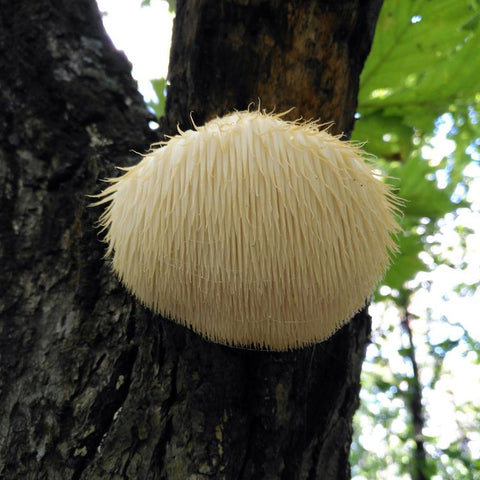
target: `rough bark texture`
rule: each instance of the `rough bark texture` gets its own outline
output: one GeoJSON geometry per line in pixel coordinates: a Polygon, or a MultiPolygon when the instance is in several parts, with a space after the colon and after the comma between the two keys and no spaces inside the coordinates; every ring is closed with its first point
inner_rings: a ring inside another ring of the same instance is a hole
{"type": "MultiPolygon", "coordinates": [[[[98,179],[114,175],[114,165],[126,165],[139,160],[131,151],[145,151],[159,137],[148,128],[149,116],[131,78],[129,64],[106,38],[94,0],[0,0],[0,479],[166,479],[171,480],[228,479],[347,479],[352,415],[357,406],[360,370],[369,331],[369,317],[364,311],[326,343],[289,353],[272,353],[233,349],[209,343],[186,329],[147,313],[126,293],[111,273],[93,225],[99,212],[87,208],[86,194],[98,191],[98,179]]],[[[198,123],[233,108],[242,109],[259,97],[266,108],[298,107],[294,114],[336,121],[336,131],[351,131],[361,68],[368,52],[381,0],[347,1],[178,0],[164,133],[171,133],[177,122],[188,129],[190,110],[198,123]]]]}
{"type": "Polygon", "coordinates": [[[370,47],[382,0],[316,0],[235,0],[216,2],[205,0],[177,1],[177,15],[169,74],[170,86],[167,101],[168,129],[179,123],[186,128],[190,127],[189,115],[192,111],[194,118],[200,124],[212,117],[229,112],[232,108],[245,109],[252,102],[277,111],[282,111],[295,107],[290,118],[320,119],[324,122],[335,122],[333,131],[351,134],[357,98],[359,76],[370,47]]]}

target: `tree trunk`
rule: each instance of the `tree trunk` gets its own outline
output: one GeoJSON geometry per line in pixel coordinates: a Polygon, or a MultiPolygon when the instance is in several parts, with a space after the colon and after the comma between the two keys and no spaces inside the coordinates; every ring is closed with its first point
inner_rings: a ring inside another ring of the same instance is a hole
{"type": "MultiPolygon", "coordinates": [[[[95,227],[99,209],[89,209],[87,194],[99,192],[99,179],[115,175],[114,166],[138,162],[133,150],[142,152],[161,137],[148,128],[150,117],[130,75],[130,64],[108,41],[94,0],[0,0],[0,476],[4,479],[166,479],[170,480],[229,479],[349,479],[348,455],[351,438],[351,420],[358,403],[359,377],[370,325],[366,311],[361,312],[329,341],[287,354],[244,350],[213,344],[184,328],[147,312],[128,295],[111,272],[95,227]]],[[[172,134],[177,123],[189,129],[191,111],[197,124],[234,108],[243,109],[260,98],[263,107],[280,111],[296,106],[291,116],[335,121],[334,131],[351,132],[358,88],[358,78],[370,46],[381,0],[312,1],[250,0],[177,0],[166,115],[162,132],[172,134]]]]}

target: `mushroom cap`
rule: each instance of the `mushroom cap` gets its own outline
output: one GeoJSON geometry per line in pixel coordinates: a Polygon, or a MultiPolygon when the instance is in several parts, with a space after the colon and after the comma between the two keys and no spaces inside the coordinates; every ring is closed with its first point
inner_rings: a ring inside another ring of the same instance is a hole
{"type": "Polygon", "coordinates": [[[359,146],[330,135],[315,122],[287,122],[278,115],[249,111],[233,113],[172,137],[111,183],[100,195],[97,204],[109,203],[100,219],[114,270],[128,289],[147,307],[193,329],[208,339],[224,344],[280,350],[292,349],[325,340],[362,308],[385,270],[395,246],[392,236],[399,229],[394,216],[398,210],[398,201],[387,184],[374,174],[371,161],[366,160],[359,146]]]}

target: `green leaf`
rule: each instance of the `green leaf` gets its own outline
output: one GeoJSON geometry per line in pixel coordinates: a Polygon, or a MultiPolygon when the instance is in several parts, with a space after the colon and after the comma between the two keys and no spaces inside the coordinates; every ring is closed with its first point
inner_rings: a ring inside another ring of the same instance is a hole
{"type": "MultiPolygon", "coordinates": [[[[428,269],[426,265],[418,256],[424,249],[422,238],[420,235],[413,233],[404,233],[398,240],[399,252],[394,259],[394,263],[388,270],[381,283],[388,286],[393,289],[400,291],[404,289],[404,284],[413,278],[417,272],[428,269]]],[[[375,299],[380,300],[386,298],[376,294],[375,299]]],[[[397,298],[388,296],[390,298],[397,303],[397,298]]]]}
{"type": "Polygon", "coordinates": [[[148,102],[148,106],[153,110],[157,118],[162,117],[165,113],[165,107],[166,97],[165,93],[167,82],[165,78],[151,80],[151,83],[156,95],[158,100],[157,102],[153,101],[148,102]]]}
{"type": "Polygon", "coordinates": [[[460,98],[464,102],[466,98],[472,99],[478,91],[477,77],[480,66],[480,56],[478,55],[479,33],[474,27],[478,20],[479,12],[472,10],[470,1],[434,0],[389,0],[384,4],[377,26],[373,47],[361,78],[361,87],[359,99],[359,110],[365,112],[382,109],[391,115],[401,112],[415,127],[425,126],[425,120],[434,118],[445,111],[445,106],[460,98]]]}
{"type": "Polygon", "coordinates": [[[405,202],[404,215],[419,219],[427,217],[434,221],[443,217],[448,213],[459,207],[451,202],[452,186],[442,189],[438,188],[435,181],[435,174],[436,168],[431,167],[427,161],[421,158],[418,154],[414,154],[404,163],[396,162],[391,164],[388,173],[398,181],[399,189],[398,194],[405,202]]]}
{"type": "MultiPolygon", "coordinates": [[[[176,0],[164,0],[168,3],[169,7],[169,12],[171,13],[175,12],[176,6],[176,0]]],[[[151,0],[142,0],[141,7],[151,6],[151,0]]]]}
{"type": "Polygon", "coordinates": [[[389,116],[385,116],[382,111],[376,111],[365,115],[356,122],[353,134],[352,139],[362,142],[366,141],[365,149],[376,156],[384,159],[401,161],[407,158],[413,147],[412,140],[413,128],[402,123],[402,117],[389,116]]]}

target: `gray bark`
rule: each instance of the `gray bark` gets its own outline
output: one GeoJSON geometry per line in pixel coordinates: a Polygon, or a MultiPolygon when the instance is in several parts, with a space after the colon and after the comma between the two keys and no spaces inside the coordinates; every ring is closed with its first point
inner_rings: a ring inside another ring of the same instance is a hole
{"type": "MultiPolygon", "coordinates": [[[[149,116],[130,76],[130,64],[108,41],[94,0],[0,0],[0,479],[70,479],[344,479],[349,478],[348,455],[351,438],[351,420],[358,403],[359,376],[370,324],[365,310],[327,342],[290,353],[273,353],[234,349],[210,343],[186,329],[144,310],[128,295],[111,272],[94,225],[100,211],[87,208],[87,194],[99,192],[99,179],[115,175],[114,167],[139,161],[133,150],[142,152],[161,137],[148,128],[149,116]]],[[[282,110],[296,105],[295,114],[335,121],[337,131],[351,131],[361,68],[369,49],[381,1],[325,1],[223,0],[218,2],[179,0],[171,60],[170,83],[163,133],[171,133],[177,122],[187,129],[190,110],[198,123],[233,108],[242,109],[260,96],[264,107],[282,110]]]]}

